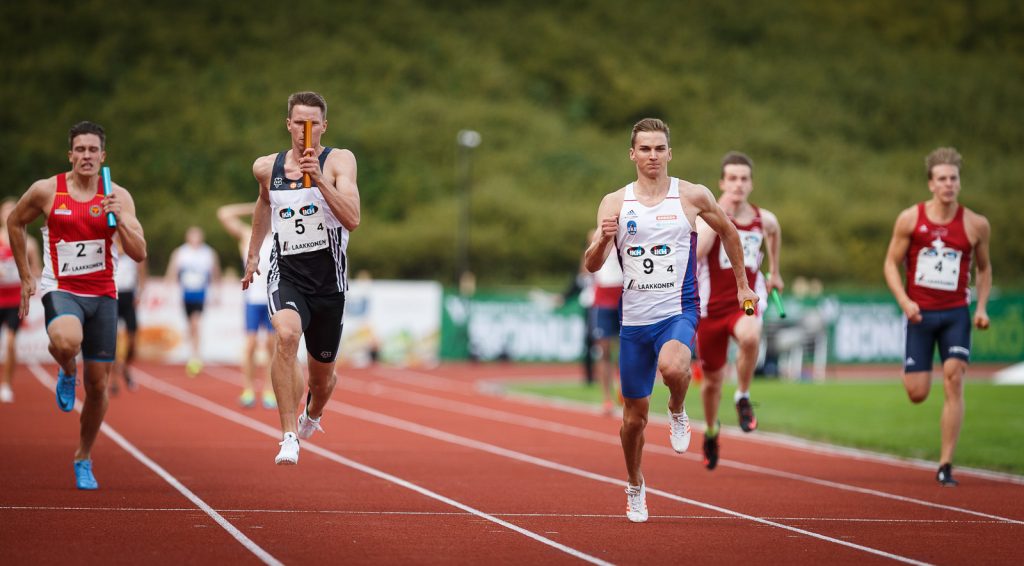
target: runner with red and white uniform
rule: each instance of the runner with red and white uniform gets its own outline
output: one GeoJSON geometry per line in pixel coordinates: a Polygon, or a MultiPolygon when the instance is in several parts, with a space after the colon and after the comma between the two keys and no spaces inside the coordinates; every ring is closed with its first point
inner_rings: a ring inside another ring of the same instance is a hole
{"type": "Polygon", "coordinates": [[[105,134],[102,127],[90,122],[82,122],[72,127],[69,133],[71,171],[35,182],[21,198],[8,218],[8,231],[21,282],[19,314],[23,319],[28,313],[30,297],[36,292],[36,283],[26,253],[27,239],[26,226],[42,215],[47,219],[42,231],[44,265],[40,287],[50,345],[49,350],[58,364],[57,403],[62,412],[74,409],[78,352],[83,354],[85,398],[81,410],[79,443],[74,460],[75,483],[79,489],[98,489],[92,468],[91,450],[107,409],[107,383],[116,348],[117,294],[114,278],[116,257],[111,246],[114,233],[120,238],[125,253],[137,262],[146,258],[146,245],[142,228],[135,216],[134,202],[126,189],[112,182],[112,194],[104,196],[100,167],[105,159],[105,134]],[[108,213],[116,218],[116,229],[108,226],[108,213]]]}
{"type": "MultiPolygon", "coordinates": [[[[735,310],[736,283],[729,258],[722,250],[720,238],[705,225],[698,227],[698,253],[702,305],[706,304],[698,331],[699,352],[703,366],[702,395],[706,425],[703,449],[705,466],[710,470],[716,467],[719,455],[719,426],[718,411],[725,374],[730,339],[734,339],[739,347],[736,362],[737,388],[734,397],[740,428],[747,433],[757,428],[749,393],[760,345],[764,307],[756,308],[756,316],[745,316],[735,310]]],[[[779,255],[781,244],[781,228],[775,215],[750,203],[748,199],[753,189],[753,161],[740,152],[730,152],[723,157],[719,184],[722,194],[717,202],[739,232],[743,252],[744,271],[748,285],[757,292],[763,306],[770,288],[782,290],[783,282],[779,272],[779,255]],[[766,254],[769,261],[771,280],[767,282],[759,270],[766,254]]]]}
{"type": "Polygon", "coordinates": [[[975,328],[988,329],[987,303],[992,283],[992,273],[989,255],[990,227],[987,219],[958,203],[962,158],[955,148],[937,148],[925,160],[931,199],[903,210],[897,218],[884,265],[886,282],[906,317],[906,345],[904,365],[904,386],[912,403],[922,403],[929,395],[934,352],[937,345],[942,366],[945,397],[941,419],[941,454],[936,479],[942,486],[954,486],[959,483],[952,477],[952,461],[964,415],[963,378],[969,361],[971,324],[968,286],[970,266],[974,263],[977,300],[973,321],[975,328]],[[906,287],[900,272],[900,264],[906,267],[906,287]]]}
{"type": "MultiPolygon", "coordinates": [[[[14,370],[17,360],[16,336],[21,325],[19,310],[21,295],[21,281],[13,251],[9,242],[6,219],[13,210],[16,200],[7,198],[0,206],[0,330],[7,328],[3,372],[0,376],[0,403],[12,403],[14,399],[12,385],[14,370]]],[[[30,238],[26,241],[29,264],[34,277],[38,277],[41,267],[38,247],[34,239],[30,238]]]]}

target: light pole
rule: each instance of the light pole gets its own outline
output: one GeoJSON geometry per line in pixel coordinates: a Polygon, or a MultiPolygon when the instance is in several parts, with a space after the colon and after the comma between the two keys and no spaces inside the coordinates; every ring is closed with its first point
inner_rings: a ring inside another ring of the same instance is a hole
{"type": "Polygon", "coordinates": [[[472,177],[472,151],[481,144],[481,137],[479,133],[473,130],[460,130],[457,135],[457,143],[459,150],[459,174],[461,185],[459,226],[457,248],[456,275],[456,283],[459,287],[461,294],[466,294],[471,274],[469,257],[471,212],[470,211],[470,201],[472,177]]]}

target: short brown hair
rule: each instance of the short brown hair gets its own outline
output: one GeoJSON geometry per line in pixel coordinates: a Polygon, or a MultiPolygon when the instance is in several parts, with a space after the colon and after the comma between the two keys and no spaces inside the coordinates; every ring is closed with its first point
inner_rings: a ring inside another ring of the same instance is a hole
{"type": "Polygon", "coordinates": [[[746,165],[750,170],[752,179],[754,166],[752,159],[744,153],[736,151],[730,151],[721,159],[721,170],[720,174],[721,178],[724,178],[725,168],[728,165],[746,165]]]}
{"type": "Polygon", "coordinates": [[[325,99],[318,93],[310,91],[292,93],[288,98],[287,113],[287,117],[291,118],[293,108],[297,105],[301,105],[319,108],[321,110],[322,118],[326,120],[327,106],[325,99]]]}
{"type": "Polygon", "coordinates": [[[100,140],[101,150],[105,150],[105,130],[99,125],[89,121],[81,121],[70,128],[68,140],[69,140],[69,150],[73,148],[73,142],[75,137],[86,134],[93,134],[98,136],[100,140]]]}
{"type": "Polygon", "coordinates": [[[671,147],[670,136],[670,131],[668,125],[660,119],[654,118],[646,118],[637,122],[633,127],[631,137],[631,147],[635,146],[636,135],[640,132],[661,132],[665,134],[668,146],[671,147]]]}
{"type": "Polygon", "coordinates": [[[958,171],[962,169],[962,157],[956,149],[952,147],[940,147],[931,152],[925,159],[926,171],[928,180],[932,180],[932,169],[938,165],[953,165],[957,167],[958,171]]]}

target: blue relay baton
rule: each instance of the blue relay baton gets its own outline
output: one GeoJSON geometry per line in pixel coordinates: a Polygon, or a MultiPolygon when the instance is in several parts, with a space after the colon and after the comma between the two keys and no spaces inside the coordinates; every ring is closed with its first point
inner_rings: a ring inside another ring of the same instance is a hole
{"type": "MultiPolygon", "coordinates": [[[[110,168],[104,165],[101,170],[103,182],[103,191],[105,196],[108,196],[112,194],[112,188],[110,172],[110,168]]],[[[117,224],[117,220],[112,212],[107,212],[107,221],[108,227],[114,228],[117,224]]]]}

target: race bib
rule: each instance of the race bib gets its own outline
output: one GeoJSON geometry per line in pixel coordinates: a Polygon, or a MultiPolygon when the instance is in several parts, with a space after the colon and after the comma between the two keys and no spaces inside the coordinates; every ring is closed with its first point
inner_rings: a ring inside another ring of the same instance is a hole
{"type": "Polygon", "coordinates": [[[207,272],[195,270],[183,270],[180,275],[180,281],[182,289],[189,291],[200,291],[206,288],[209,281],[209,275],[207,272]]]}
{"type": "MultiPolygon", "coordinates": [[[[753,271],[759,269],[761,257],[761,247],[763,240],[763,233],[742,230],[738,230],[743,252],[744,262],[744,266],[749,270],[753,271]]],[[[731,269],[732,265],[728,256],[725,252],[724,246],[719,250],[720,269],[731,269]]]]}
{"type": "Polygon", "coordinates": [[[918,255],[914,279],[916,285],[926,288],[948,291],[956,291],[958,286],[962,252],[951,248],[938,248],[932,247],[921,249],[918,255]]]}
{"type": "Polygon", "coordinates": [[[72,242],[61,241],[56,244],[58,263],[58,269],[57,273],[59,277],[73,277],[101,271],[105,269],[106,263],[106,255],[105,242],[102,238],[93,240],[79,241],[72,242]]]}
{"type": "Polygon", "coordinates": [[[12,256],[6,260],[0,260],[0,285],[7,286],[12,286],[16,284],[20,284],[20,276],[17,268],[17,264],[12,256]]]}
{"type": "Polygon", "coordinates": [[[624,275],[627,289],[643,291],[658,291],[673,290],[677,288],[679,278],[677,277],[675,251],[671,246],[663,244],[641,245],[627,247],[623,255],[624,275]]]}
{"type": "Polygon", "coordinates": [[[323,209],[312,203],[297,209],[286,208],[279,211],[278,235],[282,255],[292,255],[320,250],[328,247],[328,233],[326,226],[323,209]]]}

